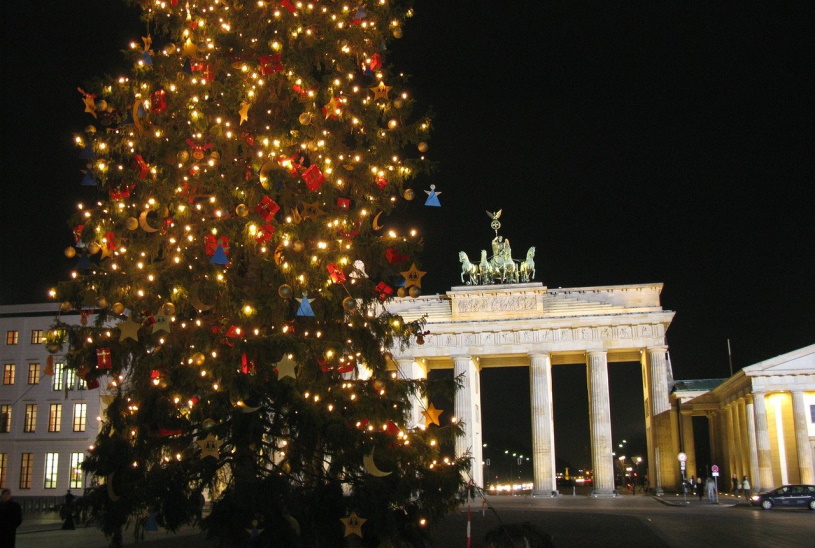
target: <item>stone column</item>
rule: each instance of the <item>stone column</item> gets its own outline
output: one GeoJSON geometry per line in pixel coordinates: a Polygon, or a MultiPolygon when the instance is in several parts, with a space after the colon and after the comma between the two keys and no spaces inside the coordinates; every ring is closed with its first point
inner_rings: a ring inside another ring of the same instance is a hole
{"type": "Polygon", "coordinates": [[[532,496],[549,496],[557,492],[553,416],[553,396],[550,354],[531,354],[530,387],[532,414],[533,470],[534,482],[532,496]]]}
{"type": "Polygon", "coordinates": [[[464,436],[456,438],[456,457],[469,454],[471,458],[471,466],[470,477],[478,487],[484,487],[483,476],[483,438],[482,433],[479,371],[470,356],[453,356],[454,364],[454,373],[456,377],[462,376],[462,386],[455,394],[455,413],[458,421],[463,423],[464,436]]]}
{"type": "Polygon", "coordinates": [[[591,495],[598,496],[612,496],[614,492],[614,476],[612,446],[612,437],[610,413],[607,355],[606,351],[594,351],[587,354],[587,372],[592,462],[594,474],[594,489],[591,495]]]}
{"type": "Polygon", "coordinates": [[[692,416],[690,411],[681,410],[682,436],[682,447],[687,456],[686,467],[686,477],[695,476],[698,474],[697,467],[697,462],[695,452],[695,446],[692,416]]]}
{"type": "Polygon", "coordinates": [[[735,404],[732,402],[725,406],[725,432],[727,439],[727,443],[726,447],[728,468],[727,469],[728,473],[726,477],[721,478],[721,483],[722,491],[731,491],[732,487],[731,476],[738,476],[739,472],[737,460],[738,458],[738,451],[736,429],[736,423],[734,419],[734,410],[735,404]]]}
{"type": "MultiPolygon", "coordinates": [[[[426,366],[416,360],[408,358],[397,359],[398,367],[397,373],[400,379],[406,379],[415,380],[426,379],[428,372],[426,366]]],[[[409,428],[424,426],[425,422],[423,412],[427,407],[427,399],[418,394],[411,397],[411,410],[408,423],[409,428]]]]}
{"type": "Polygon", "coordinates": [[[771,452],[765,398],[765,393],[761,392],[754,392],[754,405],[756,433],[756,440],[758,460],[759,482],[759,486],[753,486],[754,491],[759,492],[763,490],[771,489],[774,485],[772,469],[772,456],[771,452]]]}
{"type": "Polygon", "coordinates": [[[749,462],[749,476],[752,492],[758,492],[759,488],[759,473],[758,454],[756,432],[756,426],[754,406],[754,399],[752,395],[748,395],[745,399],[745,408],[746,428],[748,444],[749,462]]]}
{"type": "Polygon", "coordinates": [[[680,474],[676,457],[679,449],[672,444],[671,415],[667,376],[667,346],[662,346],[647,348],[647,354],[649,377],[649,395],[653,443],[655,450],[659,450],[659,465],[652,468],[652,485],[656,485],[655,494],[662,494],[663,486],[680,487],[680,474]]]}
{"type": "Polygon", "coordinates": [[[804,484],[811,484],[815,483],[815,471],[813,467],[812,451],[810,445],[808,430],[808,410],[805,403],[804,392],[799,390],[792,391],[793,416],[800,478],[800,482],[804,484]]]}

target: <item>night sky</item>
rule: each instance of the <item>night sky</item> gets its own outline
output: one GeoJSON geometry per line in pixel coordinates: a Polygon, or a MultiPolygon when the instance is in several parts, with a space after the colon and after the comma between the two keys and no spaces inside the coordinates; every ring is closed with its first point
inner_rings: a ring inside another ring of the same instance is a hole
{"type": "MultiPolygon", "coordinates": [[[[676,379],[728,377],[727,339],[731,343],[733,370],[815,342],[813,271],[815,252],[813,81],[815,6],[810,2],[761,3],[521,2],[419,0],[412,20],[385,60],[411,76],[412,95],[433,112],[434,130],[428,157],[438,165],[435,173],[416,182],[417,198],[402,212],[425,236],[423,293],[443,293],[459,283],[458,251],[474,256],[494,237],[485,211],[503,210],[501,234],[511,239],[515,258],[536,246],[537,280],[552,288],[663,282],[662,306],[677,313],[667,336],[676,379]],[[422,205],[430,183],[440,192],[440,209],[422,205]]],[[[145,32],[132,10],[109,0],[2,2],[3,167],[2,206],[7,213],[0,271],[0,305],[46,301],[46,291],[74,266],[61,252],[72,240],[66,221],[80,195],[81,166],[71,137],[89,123],[76,88],[94,76],[119,73],[126,67],[119,52],[145,32]]],[[[483,375],[485,438],[494,446],[530,450],[526,370],[488,370],[483,375]]],[[[557,457],[579,467],[589,463],[585,368],[580,366],[554,367],[557,457]]],[[[626,438],[644,455],[641,403],[639,367],[628,364],[610,364],[614,443],[626,438]]]]}

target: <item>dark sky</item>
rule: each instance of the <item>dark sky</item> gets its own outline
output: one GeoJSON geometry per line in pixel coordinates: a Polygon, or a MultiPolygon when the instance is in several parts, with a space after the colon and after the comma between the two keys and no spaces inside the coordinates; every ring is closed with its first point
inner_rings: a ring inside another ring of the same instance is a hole
{"type": "MultiPolygon", "coordinates": [[[[485,211],[503,210],[501,233],[512,240],[515,256],[536,245],[538,280],[551,288],[663,282],[662,306],[677,313],[668,335],[675,378],[728,377],[727,339],[731,340],[733,370],[815,342],[813,271],[815,252],[813,81],[815,5],[806,1],[777,3],[697,2],[511,2],[418,0],[416,14],[386,60],[412,76],[412,94],[436,114],[428,156],[439,165],[433,177],[416,182],[417,198],[408,210],[425,236],[423,292],[440,294],[459,283],[458,250],[475,256],[493,237],[485,211]],[[442,208],[422,206],[428,185],[435,183],[442,208]]],[[[79,195],[81,175],[71,135],[88,124],[77,89],[92,76],[117,73],[125,67],[118,52],[145,30],[124,6],[110,0],[2,2],[3,167],[2,206],[7,213],[0,271],[0,305],[43,301],[46,290],[72,267],[61,252],[71,241],[66,221],[79,195]]],[[[587,438],[584,368],[555,370],[558,455],[580,460],[587,438]],[[586,432],[575,441],[566,438],[573,431],[586,432]]],[[[485,432],[497,440],[500,429],[528,432],[528,408],[510,414],[525,403],[508,397],[502,387],[525,393],[526,371],[490,372],[493,406],[485,401],[485,432]]],[[[611,365],[615,441],[640,431],[641,404],[632,412],[624,408],[629,392],[639,396],[640,379],[637,367],[611,365]]]]}

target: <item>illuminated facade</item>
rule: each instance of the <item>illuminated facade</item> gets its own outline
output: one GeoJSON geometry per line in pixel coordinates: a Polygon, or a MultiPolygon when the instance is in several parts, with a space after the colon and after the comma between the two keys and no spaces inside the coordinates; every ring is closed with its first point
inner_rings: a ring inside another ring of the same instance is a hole
{"type": "Polygon", "coordinates": [[[757,492],[788,483],[815,484],[815,344],[745,367],[728,379],[721,379],[709,386],[710,381],[678,381],[672,396],[675,431],[679,431],[691,470],[704,465],[696,459],[693,430],[693,417],[706,417],[709,425],[712,463],[718,466],[725,485],[729,485],[731,477],[749,476],[753,492],[757,492]]]}
{"type": "MultiPolygon", "coordinates": [[[[88,449],[94,442],[99,429],[100,390],[87,390],[85,383],[70,370],[64,368],[65,361],[62,352],[51,354],[45,349],[45,337],[58,311],[57,304],[0,305],[0,333],[3,338],[0,348],[0,367],[3,371],[3,381],[0,385],[0,484],[13,490],[15,498],[62,496],[69,488],[80,494],[89,480],[80,468],[88,449]]],[[[61,318],[65,323],[80,322],[80,314],[62,314],[61,318]]]]}
{"type": "MultiPolygon", "coordinates": [[[[557,491],[556,480],[551,367],[567,364],[585,364],[588,386],[591,448],[595,496],[612,496],[615,486],[608,378],[608,367],[617,362],[640,362],[642,370],[642,389],[651,487],[657,489],[678,487],[679,468],[675,458],[679,441],[671,427],[670,388],[673,382],[665,335],[675,313],[662,309],[660,302],[661,284],[649,284],[583,288],[551,289],[539,283],[453,287],[446,295],[397,300],[388,304],[388,309],[409,321],[425,317],[429,334],[424,336],[424,344],[393,350],[399,373],[406,378],[426,378],[428,370],[448,368],[463,376],[464,386],[456,394],[455,415],[464,425],[466,435],[457,441],[457,455],[469,453],[473,457],[472,480],[483,487],[480,370],[492,367],[528,366],[530,371],[534,482],[533,493],[548,496],[557,491]]],[[[416,402],[413,424],[424,424],[422,413],[425,402],[416,402]]]]}

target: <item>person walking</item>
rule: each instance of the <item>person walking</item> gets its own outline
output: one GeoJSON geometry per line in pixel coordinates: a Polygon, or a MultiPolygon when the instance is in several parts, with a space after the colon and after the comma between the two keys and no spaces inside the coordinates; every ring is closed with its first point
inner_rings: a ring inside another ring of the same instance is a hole
{"type": "Polygon", "coordinates": [[[716,485],[715,481],[713,477],[708,477],[706,481],[706,487],[708,498],[710,502],[716,502],[716,485]]]}
{"type": "Polygon", "coordinates": [[[731,479],[732,481],[732,488],[731,492],[734,494],[738,494],[738,492],[741,486],[741,482],[740,482],[735,474],[733,474],[731,479]]]}
{"type": "Polygon", "coordinates": [[[74,518],[73,516],[74,510],[73,505],[75,497],[69,489],[64,497],[64,502],[63,511],[65,515],[65,518],[61,528],[64,530],[75,530],[74,518]]]}
{"type": "Polygon", "coordinates": [[[3,489],[0,501],[0,546],[7,548],[14,548],[15,545],[16,531],[22,522],[22,511],[19,504],[11,499],[11,491],[8,489],[3,489]]]}
{"type": "Polygon", "coordinates": [[[747,502],[750,502],[751,492],[751,485],[749,479],[745,474],[741,483],[741,487],[744,493],[747,502]]]}
{"type": "Polygon", "coordinates": [[[702,501],[704,493],[704,485],[703,481],[701,477],[697,477],[696,479],[695,490],[700,502],[701,501],[702,501]]]}

